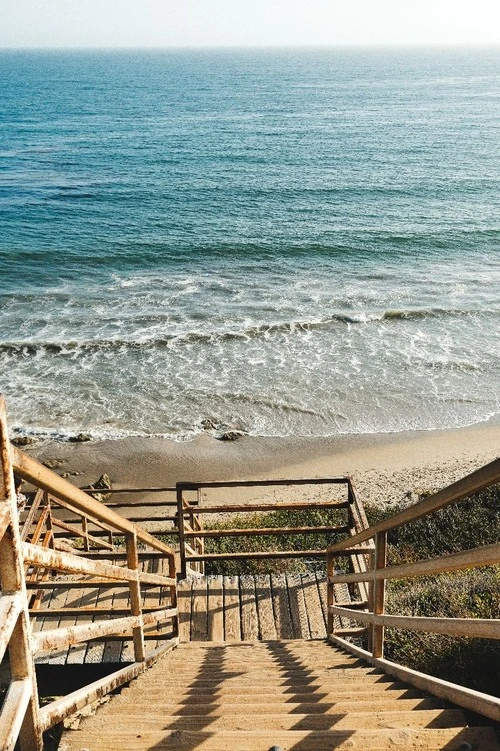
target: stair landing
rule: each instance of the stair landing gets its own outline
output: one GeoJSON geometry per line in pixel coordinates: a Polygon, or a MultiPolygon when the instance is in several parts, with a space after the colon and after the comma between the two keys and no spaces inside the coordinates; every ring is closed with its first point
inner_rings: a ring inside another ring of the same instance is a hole
{"type": "Polygon", "coordinates": [[[65,730],[59,751],[248,751],[269,751],[274,745],[285,751],[356,751],[425,751],[465,751],[500,751],[500,746],[492,727],[468,727],[462,711],[394,680],[341,650],[322,641],[296,641],[215,644],[184,643],[115,696],[93,716],[82,719],[78,730],[65,730]]]}

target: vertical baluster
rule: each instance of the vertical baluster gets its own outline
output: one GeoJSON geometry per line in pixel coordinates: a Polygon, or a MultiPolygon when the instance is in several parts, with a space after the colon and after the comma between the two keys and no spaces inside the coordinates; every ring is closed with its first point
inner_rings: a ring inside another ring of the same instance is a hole
{"type": "MultiPolygon", "coordinates": [[[[379,532],[375,538],[375,564],[374,571],[380,571],[386,568],[387,542],[387,532],[379,532]]],[[[385,607],[385,579],[377,579],[373,578],[373,611],[375,615],[380,615],[384,613],[385,607]]],[[[383,657],[384,649],[384,626],[380,625],[374,624],[372,628],[372,653],[374,657],[383,657]]]]}
{"type": "Polygon", "coordinates": [[[141,591],[139,577],[139,560],[137,546],[137,538],[135,533],[126,533],[127,567],[137,572],[137,579],[129,582],[130,600],[131,611],[132,615],[140,617],[140,624],[133,629],[134,655],[136,662],[143,662],[145,658],[144,631],[142,620],[141,591]]]}

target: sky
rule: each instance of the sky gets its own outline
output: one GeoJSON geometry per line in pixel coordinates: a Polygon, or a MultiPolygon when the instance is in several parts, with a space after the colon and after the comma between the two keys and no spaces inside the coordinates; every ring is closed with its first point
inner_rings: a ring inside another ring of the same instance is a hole
{"type": "Polygon", "coordinates": [[[500,0],[0,0],[0,47],[191,47],[331,45],[365,45],[500,44],[500,0]]]}

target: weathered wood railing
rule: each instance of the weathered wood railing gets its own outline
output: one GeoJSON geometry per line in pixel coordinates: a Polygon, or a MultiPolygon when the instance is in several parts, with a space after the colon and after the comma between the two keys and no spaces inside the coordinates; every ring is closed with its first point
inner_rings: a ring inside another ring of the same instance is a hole
{"type": "Polygon", "coordinates": [[[0,486],[0,559],[1,581],[0,612],[0,660],[8,652],[11,680],[0,714],[0,748],[4,751],[13,749],[19,737],[22,751],[41,751],[43,732],[84,706],[134,678],[163,653],[176,645],[178,633],[175,556],[173,550],[148,532],[119,515],[9,444],[4,400],[0,397],[0,437],[1,459],[0,486]],[[90,640],[126,634],[132,635],[135,662],[83,688],[41,707],[38,698],[34,656],[42,651],[59,649],[90,640]],[[67,585],[70,580],[60,575],[80,575],[79,586],[98,586],[104,582],[127,588],[129,595],[129,614],[114,613],[106,619],[98,618],[99,610],[93,610],[93,621],[47,631],[34,631],[30,615],[27,576],[32,580],[28,585],[35,589],[43,584],[56,587],[67,585]],[[38,488],[27,519],[21,534],[13,473],[38,488]],[[142,572],[139,566],[139,545],[155,550],[168,561],[168,576],[142,572]],[[93,544],[107,549],[112,558],[117,540],[124,545],[125,565],[85,557],[86,548],[93,544]],[[144,611],[142,607],[142,587],[160,587],[168,593],[168,602],[161,607],[144,611]],[[149,626],[168,622],[169,629],[161,646],[148,653],[145,646],[145,632],[149,626]],[[84,542],[82,552],[58,550],[53,529],[58,526],[84,542]],[[53,515],[56,504],[80,516],[84,521],[81,531],[59,520],[53,515]],[[103,530],[108,538],[107,542],[93,537],[88,531],[89,522],[103,530]],[[43,571],[41,580],[36,571],[43,571]]]}
{"type": "MultiPolygon", "coordinates": [[[[230,537],[284,537],[292,535],[341,534],[354,530],[363,512],[357,501],[350,477],[284,480],[274,480],[194,483],[190,482],[177,483],[178,525],[182,577],[189,573],[204,573],[204,563],[216,561],[306,558],[324,558],[326,545],[319,549],[258,550],[250,552],[206,552],[204,544],[205,539],[220,539],[230,537]],[[275,526],[271,527],[208,529],[202,524],[202,517],[209,515],[229,518],[247,513],[283,511],[311,511],[316,510],[331,511],[346,510],[344,523],[275,526]],[[203,494],[230,489],[303,488],[305,493],[320,486],[331,486],[337,490],[332,494],[339,497],[326,501],[317,500],[264,503],[204,503],[203,494]]],[[[341,554],[351,559],[353,570],[358,570],[364,558],[373,549],[369,546],[348,546],[341,554]]]]}
{"type": "Polygon", "coordinates": [[[329,626],[329,639],[389,673],[422,689],[496,720],[500,721],[500,699],[474,691],[404,667],[384,659],[384,627],[454,636],[493,639],[500,639],[500,619],[417,617],[385,614],[386,599],[385,586],[386,580],[432,575],[500,564],[500,543],[494,544],[407,564],[387,566],[387,533],[464,499],[500,482],[500,458],[455,483],[394,515],[370,527],[364,518],[358,518],[354,535],[328,547],[327,558],[329,626]],[[373,539],[375,543],[374,553],[368,559],[360,560],[359,570],[348,573],[335,572],[335,560],[349,548],[364,543],[373,539]],[[335,616],[362,623],[368,630],[368,651],[350,643],[336,632],[334,621],[335,616]],[[335,604],[334,587],[342,584],[368,587],[366,603],[355,602],[341,606],[335,604]]]}

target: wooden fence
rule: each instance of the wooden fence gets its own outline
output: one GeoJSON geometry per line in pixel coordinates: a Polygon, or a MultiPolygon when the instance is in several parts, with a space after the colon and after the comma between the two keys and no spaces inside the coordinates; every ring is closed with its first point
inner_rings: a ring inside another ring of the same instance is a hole
{"type": "Polygon", "coordinates": [[[0,559],[1,581],[0,610],[0,660],[8,652],[10,671],[10,682],[0,714],[0,749],[11,751],[19,738],[22,751],[42,751],[42,733],[84,706],[134,678],[161,655],[176,645],[178,630],[175,556],[173,550],[140,527],[132,523],[14,447],[9,443],[4,400],[0,396],[0,559]],[[134,649],[134,663],[72,693],[41,707],[38,698],[34,658],[38,653],[100,638],[125,634],[132,634],[134,649]],[[38,588],[43,585],[64,586],[68,584],[68,575],[81,586],[98,586],[104,582],[126,587],[129,592],[130,613],[53,630],[35,632],[29,610],[37,607],[38,588]],[[13,473],[38,488],[22,530],[19,521],[18,502],[13,473]],[[168,576],[139,571],[139,548],[155,550],[168,561],[168,576]],[[143,587],[163,587],[169,594],[167,605],[144,612],[142,605],[143,587]],[[163,644],[152,651],[146,652],[146,629],[158,623],[169,624],[163,644]],[[111,555],[123,548],[124,565],[85,557],[91,546],[103,549],[111,555]],[[57,509],[69,510],[81,519],[81,526],[76,527],[58,518],[57,509]],[[58,539],[55,532],[62,529],[69,539],[80,540],[81,552],[58,539]],[[103,532],[99,538],[89,532],[89,524],[103,532]]]}
{"type": "MultiPolygon", "coordinates": [[[[194,483],[190,482],[177,482],[177,515],[182,578],[189,574],[204,574],[206,562],[262,560],[299,558],[312,559],[325,559],[326,543],[321,548],[307,549],[296,548],[292,549],[255,550],[244,552],[206,552],[205,539],[221,540],[230,537],[262,537],[285,538],[290,536],[323,535],[334,534],[352,534],[365,519],[364,513],[357,499],[351,477],[285,480],[274,480],[194,483]],[[257,490],[274,489],[277,494],[281,489],[294,488],[302,490],[306,496],[320,487],[330,489],[333,500],[314,500],[238,503],[226,502],[222,504],[205,503],[203,496],[221,490],[259,489],[257,490]],[[259,512],[334,511],[344,512],[342,524],[336,523],[258,527],[231,527],[230,523],[235,516],[238,521],[246,514],[259,512]],[[214,515],[229,521],[225,528],[204,528],[203,517],[214,515]]],[[[357,572],[363,564],[366,555],[373,551],[370,545],[347,545],[340,554],[350,559],[352,569],[357,572]]]]}
{"type": "Polygon", "coordinates": [[[465,551],[407,564],[387,566],[387,533],[468,497],[500,482],[500,458],[455,483],[396,514],[370,527],[360,510],[353,533],[349,538],[327,547],[328,610],[329,614],[328,633],[331,641],[389,673],[422,689],[496,720],[500,721],[500,699],[477,692],[406,668],[384,659],[384,628],[391,628],[462,637],[500,639],[500,619],[443,618],[391,615],[385,614],[387,580],[431,575],[500,564],[500,542],[465,551]],[[347,550],[370,540],[375,541],[372,555],[358,558],[358,570],[348,573],[335,572],[335,560],[347,550]],[[335,627],[334,617],[342,617],[364,624],[359,633],[366,632],[368,637],[368,651],[340,637],[335,627]],[[360,597],[350,603],[340,604],[336,602],[334,588],[341,584],[360,587],[360,597]]]}

